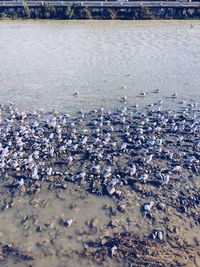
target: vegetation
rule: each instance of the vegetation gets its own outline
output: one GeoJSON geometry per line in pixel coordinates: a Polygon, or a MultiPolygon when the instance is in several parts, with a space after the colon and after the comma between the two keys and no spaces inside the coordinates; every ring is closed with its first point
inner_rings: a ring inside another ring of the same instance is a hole
{"type": "Polygon", "coordinates": [[[75,17],[75,15],[74,8],[75,10],[74,6],[70,5],[69,5],[65,8],[64,9],[63,19],[74,19],[75,17]]]}
{"type": "MultiPolygon", "coordinates": [[[[31,17],[31,13],[29,7],[27,3],[24,3],[23,6],[23,12],[22,10],[23,14],[23,17],[27,19],[30,19],[31,17]]],[[[18,15],[17,13],[16,15],[18,15]]]]}
{"type": "Polygon", "coordinates": [[[108,19],[110,19],[114,20],[118,18],[117,14],[117,10],[110,8],[108,10],[108,19]]]}
{"type": "Polygon", "coordinates": [[[92,19],[93,18],[91,13],[90,9],[86,8],[82,8],[84,9],[80,10],[80,18],[83,19],[92,19]]]}
{"type": "Polygon", "coordinates": [[[151,8],[145,7],[141,7],[140,12],[140,16],[139,14],[140,19],[156,19],[156,17],[153,13],[151,8]]]}
{"type": "Polygon", "coordinates": [[[0,7],[0,19],[4,19],[8,18],[15,19],[19,18],[28,19],[60,19],[64,20],[79,19],[113,19],[111,20],[120,19],[127,19],[131,20],[146,19],[184,19],[199,18],[200,14],[198,10],[191,11],[191,9],[175,8],[174,9],[170,8],[161,9],[157,8],[153,8],[141,7],[125,9],[109,8],[102,8],[98,10],[91,8],[82,8],[75,5],[71,5],[58,7],[46,4],[40,7],[34,8],[29,7],[25,2],[22,8],[11,9],[7,7],[0,7]]]}

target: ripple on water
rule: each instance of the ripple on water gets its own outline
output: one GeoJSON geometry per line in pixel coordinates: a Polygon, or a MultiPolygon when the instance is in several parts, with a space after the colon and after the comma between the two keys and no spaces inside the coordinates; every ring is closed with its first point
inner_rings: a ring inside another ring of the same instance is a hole
{"type": "MultiPolygon", "coordinates": [[[[199,74],[200,62],[197,58],[200,54],[199,44],[200,38],[198,34],[200,27],[199,21],[171,22],[141,22],[121,21],[111,22],[107,21],[73,22],[19,22],[14,22],[1,22],[1,34],[0,71],[0,92],[1,100],[13,100],[21,109],[36,108],[41,106],[54,107],[58,109],[63,108],[69,112],[74,110],[74,105],[78,108],[87,109],[103,105],[108,107],[117,102],[116,97],[127,94],[132,101],[141,90],[150,90],[160,87],[165,95],[170,94],[175,90],[183,97],[189,96],[189,92],[195,97],[199,95],[200,78],[199,74]],[[76,91],[80,91],[80,95],[78,100],[70,96],[76,91]],[[126,90],[120,90],[125,85],[127,86],[126,90]],[[195,27],[190,29],[191,22],[195,27]]],[[[149,97],[149,101],[153,101],[153,97],[149,97]]]]}

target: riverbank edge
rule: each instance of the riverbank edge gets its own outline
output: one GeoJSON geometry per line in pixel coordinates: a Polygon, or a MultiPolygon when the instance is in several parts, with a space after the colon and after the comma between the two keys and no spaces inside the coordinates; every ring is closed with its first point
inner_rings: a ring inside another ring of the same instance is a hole
{"type": "Polygon", "coordinates": [[[195,20],[200,20],[200,9],[195,7],[191,8],[187,7],[173,7],[169,8],[157,7],[133,7],[129,8],[123,7],[110,7],[108,8],[104,7],[100,8],[88,7],[82,7],[74,5],[70,5],[63,7],[54,6],[46,4],[40,7],[29,7],[26,3],[21,7],[0,7],[0,20],[5,20],[10,19],[14,20],[21,19],[45,20],[49,19],[60,20],[195,20]]]}

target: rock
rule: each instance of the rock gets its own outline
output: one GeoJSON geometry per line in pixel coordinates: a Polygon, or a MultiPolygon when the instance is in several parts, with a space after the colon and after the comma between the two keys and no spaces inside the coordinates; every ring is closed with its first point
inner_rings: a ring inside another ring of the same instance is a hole
{"type": "Polygon", "coordinates": [[[60,224],[66,227],[70,227],[72,225],[73,221],[73,219],[71,218],[66,220],[65,218],[61,218],[60,220],[60,224]]]}
{"type": "Polygon", "coordinates": [[[155,218],[151,212],[148,212],[146,215],[147,218],[153,220],[155,220],[155,218]]]}
{"type": "Polygon", "coordinates": [[[122,194],[122,191],[118,190],[116,190],[115,193],[119,198],[122,194]]]}
{"type": "Polygon", "coordinates": [[[101,245],[104,246],[107,242],[107,241],[104,237],[101,241],[101,245]]]}
{"type": "Polygon", "coordinates": [[[55,226],[56,225],[52,222],[51,222],[46,225],[48,229],[53,229],[55,226]]]}
{"type": "Polygon", "coordinates": [[[117,246],[115,244],[111,249],[111,257],[113,257],[115,253],[116,249],[117,251],[117,246]]]}
{"type": "Polygon", "coordinates": [[[69,206],[70,209],[74,209],[77,205],[75,203],[71,203],[69,206]]]}
{"type": "Polygon", "coordinates": [[[32,236],[33,234],[34,233],[30,230],[29,230],[23,235],[28,236],[32,236]]]}
{"type": "Polygon", "coordinates": [[[182,213],[186,213],[187,211],[187,210],[186,206],[183,205],[179,207],[180,212],[182,213]]]}
{"type": "Polygon", "coordinates": [[[105,211],[106,210],[110,208],[110,205],[106,204],[102,207],[105,211]]]}
{"type": "Polygon", "coordinates": [[[157,232],[158,231],[152,233],[152,239],[155,240],[157,236],[157,232]]]}
{"type": "Polygon", "coordinates": [[[163,239],[163,235],[162,231],[158,231],[157,236],[159,240],[162,240],[163,239]]]}
{"type": "Polygon", "coordinates": [[[70,218],[70,219],[67,220],[66,223],[69,228],[72,224],[74,222],[72,221],[74,220],[70,218]]]}
{"type": "Polygon", "coordinates": [[[157,208],[160,210],[165,211],[166,205],[163,203],[158,203],[157,208]]]}
{"type": "Polygon", "coordinates": [[[153,239],[157,239],[156,238],[160,240],[163,240],[163,232],[161,231],[155,230],[157,231],[153,231],[152,236],[153,239]]]}
{"type": "Polygon", "coordinates": [[[119,221],[116,219],[114,219],[110,221],[109,226],[114,227],[112,228],[116,228],[119,224],[119,221]]]}
{"type": "Polygon", "coordinates": [[[118,210],[121,212],[125,212],[126,206],[123,204],[118,206],[118,210]]]}
{"type": "Polygon", "coordinates": [[[144,208],[143,206],[144,211],[150,212],[151,209],[154,204],[154,203],[152,200],[151,202],[144,205],[144,208]]]}
{"type": "Polygon", "coordinates": [[[26,220],[23,224],[23,226],[24,230],[28,230],[31,226],[31,222],[28,220],[26,220]]]}
{"type": "Polygon", "coordinates": [[[36,231],[39,232],[43,232],[45,230],[44,226],[40,225],[38,227],[37,225],[36,231]]]}
{"type": "Polygon", "coordinates": [[[90,222],[90,224],[89,224],[91,228],[97,228],[99,226],[99,222],[98,218],[93,218],[90,222]]]}
{"type": "Polygon", "coordinates": [[[114,194],[116,190],[115,187],[113,187],[107,186],[107,191],[109,195],[113,195],[114,194]]]}
{"type": "Polygon", "coordinates": [[[39,205],[39,201],[40,203],[39,199],[32,199],[30,202],[30,204],[34,206],[39,205]]]}
{"type": "Polygon", "coordinates": [[[67,189],[67,184],[65,183],[62,185],[63,189],[67,189]]]}
{"type": "Polygon", "coordinates": [[[140,184],[134,184],[133,186],[133,190],[137,192],[141,192],[143,190],[143,186],[140,184]]]}

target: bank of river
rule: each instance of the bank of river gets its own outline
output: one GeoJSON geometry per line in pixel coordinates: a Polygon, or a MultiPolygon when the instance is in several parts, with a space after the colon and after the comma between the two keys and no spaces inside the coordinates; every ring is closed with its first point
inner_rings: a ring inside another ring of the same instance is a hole
{"type": "Polygon", "coordinates": [[[97,19],[102,20],[147,20],[170,19],[200,19],[200,6],[199,2],[175,2],[171,1],[157,2],[153,1],[147,2],[116,2],[110,2],[106,3],[106,1],[101,2],[74,2],[73,4],[66,1],[60,3],[44,2],[32,1],[30,4],[29,2],[23,3],[8,3],[4,2],[0,7],[0,18],[7,18],[16,19],[20,18],[27,19],[47,19],[70,20],[84,19],[85,20],[97,19]]]}

